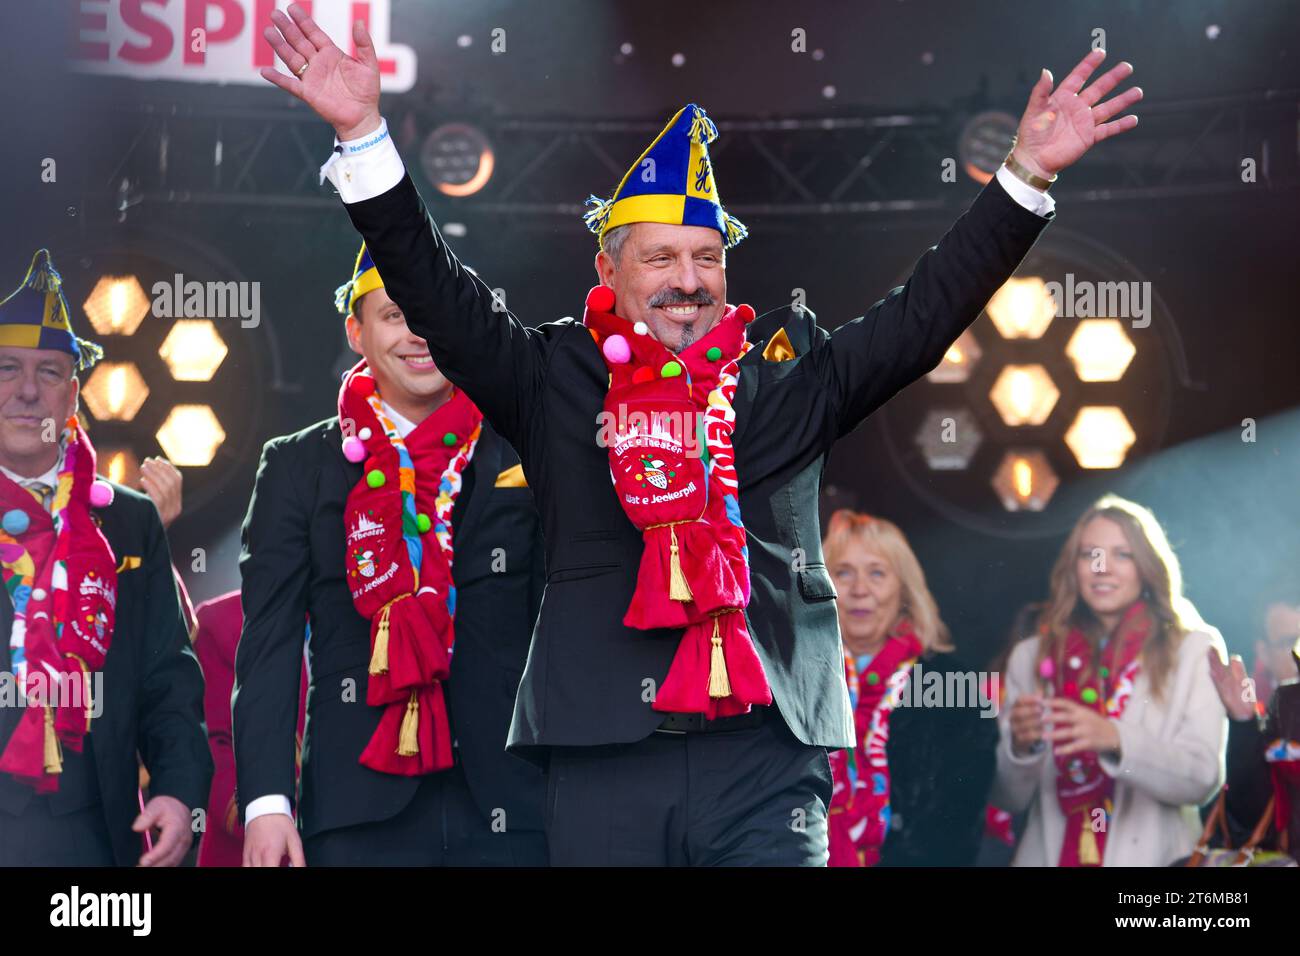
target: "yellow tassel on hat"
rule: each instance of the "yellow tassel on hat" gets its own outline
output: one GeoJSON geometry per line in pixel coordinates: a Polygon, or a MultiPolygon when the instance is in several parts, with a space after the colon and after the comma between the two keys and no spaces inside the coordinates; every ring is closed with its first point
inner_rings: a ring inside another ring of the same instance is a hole
{"type": "Polygon", "coordinates": [[[369,667],[369,675],[381,675],[388,672],[389,666],[388,654],[389,634],[389,621],[390,609],[393,602],[389,602],[381,609],[379,622],[376,634],[376,638],[369,667]]]}
{"type": "Polygon", "coordinates": [[[693,600],[693,596],[681,566],[679,548],[674,528],[670,526],[671,545],[670,550],[670,599],[677,601],[685,602],[693,600]]]}
{"type": "Polygon", "coordinates": [[[1078,852],[1080,863],[1087,866],[1095,866],[1100,864],[1101,859],[1097,840],[1086,811],[1084,811],[1084,819],[1082,823],[1078,852]]]}
{"type": "Polygon", "coordinates": [[[589,230],[598,235],[602,235],[607,223],[614,203],[612,198],[604,199],[590,194],[585,204],[591,207],[583,215],[583,219],[589,230]]]}
{"type": "Polygon", "coordinates": [[[727,672],[722,639],[720,635],[718,620],[715,615],[713,629],[709,681],[709,697],[717,699],[730,697],[732,693],[727,672]]]}
{"type": "Polygon", "coordinates": [[[730,248],[748,236],[748,229],[739,219],[729,213],[724,213],[726,231],[725,248],[730,248]]]}
{"type": "Polygon", "coordinates": [[[712,143],[717,137],[718,133],[716,126],[703,110],[697,106],[693,113],[689,136],[692,142],[706,144],[712,143]]]}
{"type": "Polygon", "coordinates": [[[51,774],[62,774],[62,766],[61,747],[55,730],[53,713],[51,707],[48,703],[45,707],[44,747],[44,772],[51,774]]]}
{"type": "Polygon", "coordinates": [[[416,692],[412,691],[407,704],[407,708],[401,724],[397,752],[398,756],[414,756],[419,754],[418,728],[419,714],[419,706],[416,692]]]}

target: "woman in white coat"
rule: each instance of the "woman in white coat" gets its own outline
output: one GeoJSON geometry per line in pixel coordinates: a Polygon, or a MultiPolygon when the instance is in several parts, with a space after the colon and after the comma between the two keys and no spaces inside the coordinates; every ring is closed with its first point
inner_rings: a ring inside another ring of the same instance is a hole
{"type": "Polygon", "coordinates": [[[1007,705],[1001,714],[996,777],[991,802],[1015,813],[1030,810],[1013,866],[1164,866],[1192,851],[1202,828],[1196,808],[1213,798],[1223,783],[1227,717],[1205,663],[1208,647],[1227,655],[1220,634],[1203,623],[1184,597],[1178,563],[1161,528],[1146,508],[1110,495],[1085,512],[1072,530],[1051,574],[1051,592],[1036,634],[1015,646],[1005,671],[1007,705]]]}

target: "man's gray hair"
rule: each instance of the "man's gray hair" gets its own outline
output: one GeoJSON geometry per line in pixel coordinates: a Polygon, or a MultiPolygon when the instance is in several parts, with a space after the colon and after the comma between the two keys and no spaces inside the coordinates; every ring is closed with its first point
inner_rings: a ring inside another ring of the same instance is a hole
{"type": "Polygon", "coordinates": [[[620,259],[622,248],[628,236],[631,223],[627,223],[608,230],[601,239],[601,247],[610,257],[617,267],[620,259]]]}

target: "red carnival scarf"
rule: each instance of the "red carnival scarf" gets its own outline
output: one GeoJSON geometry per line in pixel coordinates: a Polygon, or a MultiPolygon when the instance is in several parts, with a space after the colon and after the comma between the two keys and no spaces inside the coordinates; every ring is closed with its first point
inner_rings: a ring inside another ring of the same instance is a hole
{"type": "Polygon", "coordinates": [[[448,676],[454,637],[455,591],[451,574],[453,558],[451,512],[481,430],[481,414],[460,389],[403,439],[382,408],[375,382],[363,359],[346,375],[338,397],[345,456],[352,462],[365,461],[363,477],[348,496],[345,509],[347,544],[345,565],[355,609],[371,622],[371,658],[366,703],[385,708],[377,729],[360,757],[361,764],[381,772],[410,776],[446,769],[454,763],[442,683],[448,676]]]}
{"type": "Polygon", "coordinates": [[[684,628],[674,659],[652,707],[661,712],[702,713],[709,719],[746,713],[754,704],[770,705],[772,693],[747,628],[744,611],[750,596],[748,556],[738,497],[738,482],[731,439],[736,417],[732,403],[738,381],[740,357],[749,349],[744,327],[755,316],[750,306],[729,307],[713,330],[676,355],[650,335],[644,323],[633,324],[612,313],[615,298],[609,287],[597,286],[587,296],[584,322],[604,357],[610,377],[600,441],[607,446],[615,491],[629,519],[642,532],[645,545],[635,591],[623,624],[637,629],[684,628]]]}
{"type": "Polygon", "coordinates": [[[91,723],[91,673],[101,670],[113,638],[117,592],[116,561],[110,546],[92,517],[90,507],[106,507],[112,500],[112,486],[95,478],[95,450],[74,416],[68,419],[62,437],[64,456],[49,513],[28,489],[0,474],[0,504],[4,517],[0,538],[0,568],[15,611],[9,642],[13,675],[27,705],[0,758],[0,769],[41,793],[56,792],[62,767],[61,746],[80,753],[91,723]]]}
{"type": "Polygon", "coordinates": [[[845,648],[845,669],[855,721],[855,748],[830,753],[834,784],[829,820],[830,866],[873,866],[879,861],[881,848],[889,831],[891,778],[887,757],[890,717],[914,663],[924,649],[908,618],[901,618],[863,673],[858,674],[853,654],[845,648]]]}
{"type": "MultiPolygon", "coordinates": [[[[1072,628],[1054,658],[1045,658],[1040,664],[1040,676],[1045,680],[1045,693],[1051,697],[1054,688],[1059,695],[1118,720],[1124,713],[1140,669],[1140,654],[1155,621],[1143,600],[1130,606],[1094,660],[1093,646],[1079,628],[1072,628]]],[[[1096,753],[1090,751],[1063,756],[1054,756],[1057,774],[1057,796],[1065,821],[1065,831],[1058,866],[1101,866],[1113,811],[1113,779],[1102,770],[1096,753]],[[1094,824],[1099,818],[1105,821],[1099,829],[1094,824]]]]}

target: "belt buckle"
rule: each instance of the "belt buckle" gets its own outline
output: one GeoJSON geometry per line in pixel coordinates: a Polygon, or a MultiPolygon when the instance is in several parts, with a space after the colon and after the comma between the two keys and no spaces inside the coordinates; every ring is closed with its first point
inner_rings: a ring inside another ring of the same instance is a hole
{"type": "Polygon", "coordinates": [[[656,732],[681,735],[702,732],[705,728],[705,722],[702,714],[669,713],[665,718],[660,727],[656,728],[656,732]],[[666,726],[670,724],[674,726],[666,726]]]}

